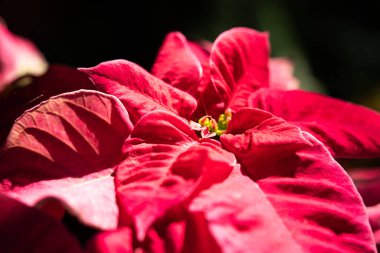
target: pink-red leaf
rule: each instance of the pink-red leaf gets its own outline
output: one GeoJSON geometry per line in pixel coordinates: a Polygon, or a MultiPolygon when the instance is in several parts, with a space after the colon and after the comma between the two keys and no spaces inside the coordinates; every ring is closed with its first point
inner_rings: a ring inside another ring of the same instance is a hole
{"type": "Polygon", "coordinates": [[[136,64],[123,60],[117,60],[102,63],[92,68],[84,68],[78,69],[88,75],[98,88],[106,93],[114,95],[119,98],[127,109],[133,122],[136,123],[142,116],[151,111],[156,110],[166,110],[171,111],[185,118],[190,118],[196,107],[196,101],[192,96],[182,91],[171,86],[150,74],[136,64]]]}
{"type": "Polygon", "coordinates": [[[24,253],[24,252],[37,253],[41,252],[52,253],[58,252],[77,253],[83,252],[78,242],[65,228],[61,223],[43,212],[27,206],[13,199],[0,194],[0,230],[1,252],[24,253]]]}
{"type": "Polygon", "coordinates": [[[191,94],[197,89],[201,79],[203,70],[200,62],[197,57],[192,51],[190,46],[185,37],[180,32],[172,32],[167,35],[156,58],[155,62],[152,69],[152,74],[169,84],[191,94]]]}
{"type": "Polygon", "coordinates": [[[228,134],[220,136],[224,147],[235,154],[245,173],[258,184],[297,243],[302,247],[305,252],[375,252],[374,243],[364,205],[350,178],[320,142],[314,137],[308,133],[267,112],[255,109],[243,109],[236,113],[232,121],[237,121],[229,126],[228,134]],[[242,126],[242,122],[248,122],[242,126]]]}
{"type": "Polygon", "coordinates": [[[157,222],[154,227],[153,227],[148,231],[147,236],[142,246],[146,253],[164,253],[168,252],[175,253],[186,253],[184,248],[184,238],[185,230],[187,226],[185,220],[175,221],[172,219],[169,223],[161,222],[157,222]]]}
{"type": "Polygon", "coordinates": [[[376,242],[379,249],[380,245],[380,204],[373,206],[367,208],[367,212],[369,217],[370,224],[373,231],[375,242],[376,242]]]}
{"type": "Polygon", "coordinates": [[[303,252],[298,244],[294,239],[291,230],[287,229],[276,211],[256,183],[241,174],[240,170],[236,170],[224,182],[215,185],[204,191],[197,197],[193,201],[190,206],[190,211],[196,213],[203,213],[206,222],[202,222],[199,218],[192,232],[186,235],[189,237],[188,244],[184,246],[191,252],[273,252],[273,248],[277,252],[303,252]],[[215,242],[206,236],[205,240],[201,240],[197,234],[205,234],[209,230],[215,242]]]}
{"type": "Polygon", "coordinates": [[[0,92],[10,83],[16,79],[27,74],[40,75],[44,73],[47,68],[47,64],[43,56],[33,44],[27,40],[17,36],[11,33],[4,24],[0,20],[0,92]]]}
{"type": "Polygon", "coordinates": [[[167,212],[173,212],[172,217],[177,215],[181,208],[185,206],[185,202],[192,198],[198,191],[223,180],[227,177],[235,163],[235,159],[232,154],[223,150],[211,141],[198,142],[195,134],[187,123],[175,115],[162,111],[157,111],[146,115],[137,123],[130,137],[125,144],[126,151],[128,155],[127,159],[118,166],[116,176],[116,184],[117,196],[120,209],[120,216],[119,225],[130,225],[131,219],[136,228],[138,240],[143,240],[149,227],[157,220],[164,217],[167,212]]]}
{"type": "Polygon", "coordinates": [[[210,53],[195,42],[187,41],[185,37],[179,32],[168,33],[162,45],[152,69],[152,74],[172,85],[192,95],[197,101],[197,108],[193,118],[199,118],[207,114],[212,114],[213,116],[216,109],[215,118],[219,115],[223,108],[219,109],[214,108],[218,102],[218,97],[215,90],[212,85],[211,80],[209,63],[210,53]]]}
{"type": "Polygon", "coordinates": [[[10,195],[28,204],[33,205],[49,196],[54,196],[66,204],[71,212],[87,224],[103,228],[111,228],[116,226],[117,216],[117,209],[115,201],[113,179],[111,175],[113,166],[122,160],[122,146],[124,141],[130,133],[132,128],[127,112],[119,100],[112,96],[95,91],[81,91],[62,94],[46,101],[23,114],[15,123],[6,142],[0,162],[0,192],[10,195]]]}
{"type": "Polygon", "coordinates": [[[223,33],[217,38],[213,45],[211,52],[210,60],[211,76],[213,84],[216,89],[221,101],[225,104],[224,108],[230,108],[234,111],[247,105],[247,100],[250,94],[259,88],[264,87],[268,87],[269,83],[268,62],[269,64],[269,43],[267,33],[262,33],[246,28],[234,28],[223,33]]]}
{"type": "Polygon", "coordinates": [[[380,157],[380,137],[379,133],[380,125],[380,114],[376,112],[358,105],[314,93],[299,90],[295,91],[283,91],[271,89],[261,89],[251,96],[249,100],[249,106],[257,108],[273,113],[273,114],[299,126],[304,130],[312,134],[327,147],[334,157],[341,158],[363,158],[380,157]]]}
{"type": "Polygon", "coordinates": [[[380,203],[380,170],[379,166],[374,168],[345,168],[350,176],[353,180],[355,185],[363,199],[364,203],[368,206],[372,206],[380,203]]]}
{"type": "Polygon", "coordinates": [[[136,252],[133,247],[133,236],[131,228],[127,227],[123,227],[118,229],[114,231],[108,231],[98,234],[92,238],[92,240],[87,244],[87,248],[86,252],[89,253],[134,253],[136,252]]]}

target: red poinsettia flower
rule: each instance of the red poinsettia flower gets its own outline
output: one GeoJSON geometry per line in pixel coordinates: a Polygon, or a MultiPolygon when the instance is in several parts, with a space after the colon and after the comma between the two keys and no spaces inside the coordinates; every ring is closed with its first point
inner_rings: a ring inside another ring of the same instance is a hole
{"type": "MultiPolygon", "coordinates": [[[[293,123],[312,134],[324,143],[334,157],[355,159],[380,157],[379,146],[379,137],[377,133],[379,128],[378,113],[360,106],[321,95],[303,91],[286,91],[298,88],[298,82],[291,74],[293,65],[288,61],[280,58],[269,60],[269,86],[265,82],[257,92],[253,92],[248,99],[248,106],[268,111],[293,123]]],[[[181,62],[183,66],[196,66],[193,55],[200,62],[203,69],[203,79],[210,79],[210,66],[216,66],[214,59],[218,57],[218,47],[227,47],[221,36],[212,46],[208,45],[206,51],[199,45],[187,41],[181,33],[171,33],[167,37],[162,47],[152,71],[157,76],[166,80],[174,85],[180,80],[189,80],[192,75],[188,68],[180,68],[174,71],[174,66],[181,62]]],[[[357,169],[351,174],[366,204],[370,206],[380,202],[380,198],[377,193],[379,188],[378,169],[357,169]]],[[[244,46],[232,46],[237,53],[231,58],[226,58],[223,54],[219,54],[225,63],[234,62],[235,66],[243,66],[238,69],[247,68],[245,57],[256,58],[255,54],[251,53],[249,57],[244,50],[254,43],[255,39],[246,38],[244,46]]],[[[234,29],[225,33],[225,37],[235,37],[229,34],[245,33],[240,29],[234,29]]],[[[380,208],[370,208],[371,219],[376,219],[380,216],[373,210],[380,210],[380,208]]],[[[239,39],[228,38],[236,44],[245,37],[239,35],[239,39]]],[[[211,72],[218,72],[219,68],[211,68],[211,72]]],[[[235,90],[244,89],[244,86],[237,86],[235,90]]],[[[229,68],[223,68],[226,76],[229,68]]],[[[215,80],[211,76],[211,84],[215,80]]],[[[229,83],[235,83],[230,79],[229,83]]]]}
{"type": "Polygon", "coordinates": [[[269,59],[269,48],[268,35],[244,28],[235,28],[220,35],[213,45],[209,43],[204,47],[188,40],[179,32],[174,32],[167,35],[152,69],[152,74],[170,84],[191,94],[197,99],[199,116],[205,114],[216,116],[226,107],[234,109],[236,103],[238,107],[247,106],[247,96],[254,91],[263,87],[280,88],[285,90],[298,88],[298,80],[292,75],[293,69],[292,63],[284,58],[277,58],[269,59]],[[204,94],[207,94],[207,98],[203,98],[204,94]],[[225,104],[227,100],[231,104],[225,104]]]}
{"type": "Polygon", "coordinates": [[[20,77],[21,77],[27,74],[40,75],[44,73],[47,69],[47,64],[43,56],[33,44],[27,40],[17,36],[11,33],[4,24],[0,21],[0,91],[2,91],[6,86],[8,84],[20,77]]]}
{"type": "MultiPolygon", "coordinates": [[[[108,230],[93,237],[86,245],[89,252],[133,252],[138,249],[144,252],[279,252],[376,252],[364,205],[350,178],[327,149],[357,156],[373,155],[377,146],[368,144],[368,139],[378,142],[370,127],[367,134],[348,117],[346,124],[338,120],[331,120],[333,127],[339,129],[344,125],[349,133],[360,138],[355,150],[349,135],[339,136],[338,148],[319,136],[300,121],[289,122],[266,111],[248,106],[258,100],[251,94],[263,94],[262,87],[270,87],[268,68],[269,54],[267,35],[245,28],[238,28],[223,33],[213,45],[209,57],[198,45],[179,40],[184,46],[167,53],[167,61],[161,56],[155,66],[155,73],[163,73],[162,80],[150,74],[135,64],[122,60],[106,62],[92,68],[80,70],[88,75],[101,92],[84,90],[58,95],[24,113],[15,123],[3,149],[0,162],[0,191],[30,205],[38,205],[56,218],[60,213],[51,207],[51,197],[62,201],[69,212],[86,224],[108,230]],[[200,138],[191,121],[199,119],[200,128],[214,134],[216,138],[200,138]]],[[[371,111],[364,115],[357,115],[353,118],[370,117],[375,122],[380,120],[379,115],[371,111]]],[[[351,105],[358,114],[368,110],[351,105]]]]}
{"type": "Polygon", "coordinates": [[[187,41],[185,37],[179,33],[172,33],[168,35],[159,53],[152,71],[153,74],[176,87],[180,83],[188,89],[192,88],[199,78],[207,80],[206,88],[198,94],[189,91],[198,101],[198,109],[205,114],[217,116],[227,108],[235,109],[244,106],[262,109],[293,123],[311,133],[325,144],[335,157],[342,158],[359,158],[380,157],[380,137],[377,133],[380,126],[378,119],[379,114],[369,109],[326,96],[299,90],[288,90],[296,88],[295,81],[289,81],[290,77],[291,65],[277,63],[273,64],[274,59],[269,63],[269,45],[266,33],[260,33],[244,28],[234,28],[220,35],[213,44],[209,53],[198,45],[187,41]],[[203,99],[202,96],[211,96],[218,97],[219,110],[215,113],[208,101],[213,99],[203,99]],[[281,67],[281,72],[287,73],[283,79],[278,72],[281,67]],[[214,90],[215,94],[211,94],[208,90],[214,90]],[[270,65],[274,73],[270,74],[270,65]],[[194,69],[198,70],[196,75],[194,69]]]}

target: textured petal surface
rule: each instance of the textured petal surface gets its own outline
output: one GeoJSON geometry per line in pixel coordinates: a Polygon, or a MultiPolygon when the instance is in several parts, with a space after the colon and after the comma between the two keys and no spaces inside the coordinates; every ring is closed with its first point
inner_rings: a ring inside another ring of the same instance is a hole
{"type": "Polygon", "coordinates": [[[273,252],[273,248],[278,252],[303,252],[298,244],[293,238],[291,231],[287,229],[275,210],[265,195],[253,181],[247,177],[242,175],[240,171],[236,170],[229,178],[222,183],[213,186],[209,189],[202,192],[192,203],[190,207],[191,212],[204,214],[205,224],[199,218],[196,223],[196,228],[192,235],[193,239],[186,246],[191,252],[273,252]],[[206,237],[204,241],[196,240],[197,234],[209,230],[215,242],[206,237]],[[204,244],[200,247],[197,242],[204,244]],[[212,246],[216,243],[219,247],[212,246]]]}
{"type": "Polygon", "coordinates": [[[374,235],[375,241],[377,244],[378,250],[380,247],[380,204],[373,206],[367,208],[369,219],[374,235]]]}
{"type": "Polygon", "coordinates": [[[125,228],[120,228],[114,231],[109,231],[101,233],[97,235],[88,243],[86,252],[89,253],[134,253],[136,252],[133,247],[133,237],[132,230],[128,227],[123,227],[125,228]]]}
{"type": "Polygon", "coordinates": [[[363,158],[380,157],[380,137],[379,133],[380,125],[380,114],[364,107],[347,102],[314,93],[303,91],[284,91],[269,89],[262,89],[251,96],[249,100],[249,106],[261,109],[272,113],[277,116],[282,118],[299,126],[304,130],[312,134],[324,144],[335,157],[340,158],[363,158]]]}
{"type": "Polygon", "coordinates": [[[147,236],[142,246],[146,253],[164,253],[168,252],[175,253],[186,253],[186,249],[184,249],[184,238],[186,227],[186,222],[182,220],[180,221],[173,221],[173,220],[169,223],[156,223],[154,227],[153,227],[148,231],[147,236]]]}
{"type": "Polygon", "coordinates": [[[355,185],[363,199],[364,203],[368,206],[372,206],[380,203],[380,167],[370,168],[348,168],[350,169],[345,168],[348,172],[348,173],[353,180],[355,185]]]}
{"type": "Polygon", "coordinates": [[[156,58],[155,62],[152,69],[152,74],[169,84],[182,90],[192,94],[197,87],[201,79],[203,69],[200,62],[192,50],[184,35],[178,32],[172,32],[167,35],[156,58]]]}
{"type": "Polygon", "coordinates": [[[91,81],[84,74],[73,68],[62,65],[50,65],[50,66],[46,73],[38,77],[25,77],[14,82],[4,92],[0,93],[0,114],[0,144],[2,144],[9,132],[14,122],[25,110],[29,109],[43,101],[48,99],[52,96],[67,92],[83,89],[90,89],[95,90],[95,87],[91,81]]]}
{"type": "Polygon", "coordinates": [[[41,252],[52,253],[59,252],[76,253],[83,252],[78,242],[65,228],[61,223],[43,212],[27,206],[15,200],[0,194],[0,224],[1,252],[24,253],[24,252],[37,253],[41,252]]]}
{"type": "Polygon", "coordinates": [[[117,218],[117,209],[115,201],[114,186],[110,168],[122,160],[122,146],[124,141],[130,133],[132,128],[127,112],[119,100],[112,96],[98,92],[81,90],[76,92],[67,93],[54,97],[26,112],[17,120],[9,135],[0,160],[0,192],[10,195],[30,205],[49,196],[53,196],[62,200],[71,212],[87,224],[103,228],[111,228],[116,226],[117,218]]]}
{"type": "Polygon", "coordinates": [[[234,28],[223,33],[217,38],[212,47],[210,63],[212,81],[220,97],[221,101],[225,104],[224,108],[229,108],[236,110],[247,105],[248,96],[257,89],[263,87],[268,87],[269,83],[268,62],[269,64],[269,43],[267,33],[262,33],[246,28],[234,28]]]}
{"type": "Polygon", "coordinates": [[[5,88],[7,84],[22,76],[27,74],[40,75],[44,73],[47,68],[47,64],[43,56],[33,44],[27,40],[17,36],[11,33],[4,24],[0,22],[0,92],[5,88]]]}
{"type": "Polygon", "coordinates": [[[106,93],[114,95],[119,98],[127,109],[133,122],[136,123],[142,116],[151,111],[156,110],[166,110],[171,111],[185,118],[190,118],[196,107],[196,101],[192,96],[182,91],[171,86],[150,74],[136,64],[122,60],[114,60],[116,61],[104,62],[92,68],[82,69],[79,70],[88,75],[98,88],[106,93]]]}
{"type": "Polygon", "coordinates": [[[305,252],[375,252],[374,243],[364,205],[351,180],[322,144],[310,134],[266,112],[255,109],[243,109],[234,115],[233,122],[229,127],[229,134],[220,136],[224,147],[235,154],[245,173],[258,184],[292,235],[293,239],[302,247],[305,252]],[[246,129],[241,127],[243,122],[250,122],[243,125],[246,129]]]}
{"type": "Polygon", "coordinates": [[[118,166],[116,177],[116,184],[117,194],[120,210],[120,216],[119,225],[128,225],[132,221],[136,227],[138,240],[143,240],[149,227],[158,219],[164,217],[167,212],[173,212],[171,218],[175,217],[180,212],[186,201],[190,199],[200,190],[208,187],[212,184],[224,180],[231,171],[236,161],[232,154],[223,150],[212,142],[206,141],[200,142],[196,141],[197,137],[188,124],[180,118],[172,114],[162,111],[157,111],[146,115],[137,123],[130,137],[124,145],[129,157],[118,166]]]}
{"type": "Polygon", "coordinates": [[[172,85],[192,95],[197,101],[197,108],[193,118],[199,118],[207,114],[213,114],[216,109],[215,118],[219,115],[221,109],[215,108],[215,103],[218,103],[218,97],[214,88],[211,82],[209,62],[210,53],[199,44],[194,42],[188,41],[180,32],[174,32],[168,34],[162,45],[152,69],[152,74],[172,85]]]}
{"type": "Polygon", "coordinates": [[[203,68],[205,64],[209,64],[210,52],[211,52],[212,44],[210,41],[202,40],[198,42],[188,41],[188,44],[190,48],[200,62],[203,68]]]}
{"type": "Polygon", "coordinates": [[[210,54],[212,47],[212,43],[208,41],[200,41],[200,43],[190,42],[188,44],[193,52],[197,57],[201,64],[202,68],[202,77],[197,89],[196,93],[192,94],[197,100],[197,108],[194,114],[194,119],[198,119],[206,115],[210,115],[214,117],[214,118],[218,118],[220,114],[224,112],[224,108],[225,104],[221,99],[219,94],[211,80],[210,65],[210,54]]]}
{"type": "Polygon", "coordinates": [[[269,62],[270,81],[270,85],[269,85],[271,88],[287,90],[291,90],[298,89],[300,85],[300,83],[298,79],[293,76],[294,65],[293,64],[289,59],[283,58],[271,58],[269,62]]]}

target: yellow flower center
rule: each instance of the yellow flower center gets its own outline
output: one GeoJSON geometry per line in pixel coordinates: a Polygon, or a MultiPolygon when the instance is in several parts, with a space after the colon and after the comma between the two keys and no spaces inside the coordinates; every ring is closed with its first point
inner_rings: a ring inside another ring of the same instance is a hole
{"type": "Polygon", "coordinates": [[[224,113],[219,116],[218,121],[217,121],[210,116],[208,115],[204,116],[198,120],[198,123],[203,127],[207,127],[210,133],[216,133],[217,137],[225,133],[227,129],[228,125],[228,124],[231,120],[232,116],[231,110],[227,109],[224,113]]]}

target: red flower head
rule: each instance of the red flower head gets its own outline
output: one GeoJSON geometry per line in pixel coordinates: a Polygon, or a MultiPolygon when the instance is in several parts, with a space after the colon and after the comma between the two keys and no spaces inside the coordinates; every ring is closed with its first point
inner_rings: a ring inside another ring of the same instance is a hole
{"type": "Polygon", "coordinates": [[[368,109],[323,96],[302,91],[287,91],[295,86],[295,81],[286,74],[283,81],[269,71],[278,71],[278,67],[269,67],[269,44],[267,34],[244,28],[235,28],[220,35],[208,50],[188,41],[179,33],[169,33],[159,54],[151,75],[136,64],[122,60],[106,62],[92,68],[79,69],[90,78],[100,91],[83,90],[56,96],[26,112],[16,121],[3,149],[0,166],[0,191],[30,205],[40,204],[52,215],[57,215],[49,206],[49,195],[64,202],[68,210],[82,222],[106,231],[98,234],[87,243],[88,252],[132,252],[137,249],[146,252],[376,252],[375,246],[364,205],[350,178],[333,157],[374,157],[380,154],[380,138],[376,133],[380,126],[380,115],[368,109]],[[200,137],[195,130],[206,130],[200,137]]]}

